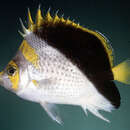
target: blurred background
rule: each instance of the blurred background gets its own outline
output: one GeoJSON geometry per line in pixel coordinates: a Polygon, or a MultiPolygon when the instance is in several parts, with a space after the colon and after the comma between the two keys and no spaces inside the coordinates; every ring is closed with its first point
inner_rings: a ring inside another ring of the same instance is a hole
{"type": "MultiPolygon", "coordinates": [[[[18,32],[21,28],[19,21],[20,16],[26,24],[27,17],[27,8],[29,7],[32,13],[34,18],[39,4],[41,4],[41,8],[44,16],[50,6],[52,15],[59,9],[59,17],[63,14],[66,19],[69,15],[71,19],[75,19],[75,21],[80,23],[81,25],[90,29],[97,30],[105,35],[109,40],[112,45],[114,51],[115,61],[115,65],[118,64],[124,60],[130,58],[130,2],[125,0],[120,0],[116,1],[112,0],[107,1],[105,0],[70,0],[13,0],[7,1],[1,0],[0,5],[0,70],[2,70],[15,54],[17,50],[21,43],[22,39],[18,32]]],[[[122,103],[120,108],[110,113],[100,112],[111,121],[111,123],[107,123],[99,119],[88,112],[88,117],[86,117],[84,113],[80,107],[69,106],[65,105],[59,105],[60,112],[62,117],[64,121],[64,125],[60,126],[51,120],[46,113],[39,104],[34,103],[27,101],[21,99],[12,93],[6,90],[2,87],[0,87],[0,130],[130,130],[130,86],[119,83],[116,82],[121,95],[121,99],[122,103]]]]}

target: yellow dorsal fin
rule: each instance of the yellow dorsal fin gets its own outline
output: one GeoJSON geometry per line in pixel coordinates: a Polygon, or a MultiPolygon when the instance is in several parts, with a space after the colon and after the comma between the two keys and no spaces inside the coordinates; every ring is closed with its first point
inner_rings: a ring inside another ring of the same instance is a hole
{"type": "Polygon", "coordinates": [[[69,18],[65,19],[64,19],[62,15],[62,17],[58,17],[57,12],[58,14],[58,10],[55,14],[54,19],[52,16],[51,18],[50,9],[48,11],[44,19],[42,16],[41,10],[39,5],[39,7],[36,15],[35,25],[32,20],[30,11],[28,11],[29,23],[28,22],[29,31],[30,29],[33,33],[36,29],[37,31],[40,27],[45,25],[46,26],[54,26],[59,23],[63,23],[66,27],[67,26],[69,25],[87,32],[97,37],[101,42],[105,49],[108,56],[111,67],[112,69],[113,65],[113,60],[112,49],[107,42],[106,38],[102,35],[101,34],[101,33],[91,30],[87,29],[88,28],[83,27],[76,23],[70,20],[69,18]]]}
{"type": "Polygon", "coordinates": [[[104,35],[99,32],[95,32],[95,34],[99,39],[102,43],[102,44],[104,47],[107,53],[110,65],[111,65],[111,69],[113,66],[113,59],[114,61],[113,55],[113,51],[112,47],[108,44],[108,41],[104,35]]]}
{"type": "Polygon", "coordinates": [[[53,21],[54,24],[59,22],[60,20],[60,19],[56,13],[54,18],[53,21]]]}
{"type": "Polygon", "coordinates": [[[60,19],[62,23],[65,23],[65,20],[62,16],[60,19]]]}
{"type": "Polygon", "coordinates": [[[36,17],[36,26],[39,27],[44,23],[44,19],[43,19],[41,11],[40,6],[39,6],[36,17]]]}
{"type": "Polygon", "coordinates": [[[50,14],[50,11],[48,11],[46,15],[46,18],[45,18],[48,22],[52,22],[53,19],[50,14]]]}
{"type": "Polygon", "coordinates": [[[32,19],[30,9],[28,7],[28,29],[31,30],[33,25],[34,25],[34,23],[32,19]]]}
{"type": "Polygon", "coordinates": [[[113,67],[112,71],[114,76],[114,80],[116,80],[126,84],[129,84],[130,86],[130,60],[127,60],[125,61],[114,67],[113,67]]]}
{"type": "Polygon", "coordinates": [[[73,21],[69,20],[69,17],[66,21],[67,26],[68,25],[73,23],[71,22],[73,21]]]}

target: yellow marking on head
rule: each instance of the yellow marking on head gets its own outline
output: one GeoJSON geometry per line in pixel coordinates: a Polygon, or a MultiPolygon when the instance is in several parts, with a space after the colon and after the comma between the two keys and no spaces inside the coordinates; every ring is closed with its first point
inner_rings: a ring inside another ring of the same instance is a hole
{"type": "Polygon", "coordinates": [[[38,63],[38,56],[35,51],[35,49],[30,46],[27,42],[28,41],[24,40],[23,41],[19,49],[22,53],[26,60],[33,64],[34,67],[38,69],[39,68],[38,63]]]}
{"type": "Polygon", "coordinates": [[[16,68],[16,72],[11,76],[12,75],[8,75],[9,78],[12,84],[12,89],[17,90],[18,89],[19,77],[19,69],[17,65],[16,65],[14,61],[10,61],[7,67],[7,71],[9,67],[15,67],[16,68]]]}
{"type": "Polygon", "coordinates": [[[36,86],[38,86],[38,82],[36,80],[32,80],[33,84],[36,86]]]}

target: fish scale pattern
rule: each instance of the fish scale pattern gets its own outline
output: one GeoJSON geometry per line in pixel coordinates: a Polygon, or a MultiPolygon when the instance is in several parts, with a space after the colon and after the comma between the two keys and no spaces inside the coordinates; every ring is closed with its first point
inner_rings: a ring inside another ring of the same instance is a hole
{"type": "Polygon", "coordinates": [[[72,62],[68,59],[61,53],[56,49],[48,45],[45,41],[38,38],[35,34],[31,33],[30,35],[26,37],[27,42],[36,50],[36,52],[39,56],[39,60],[38,62],[40,70],[39,71],[38,69],[39,73],[43,74],[43,79],[50,79],[50,84],[52,84],[53,85],[49,85],[42,87],[42,88],[44,92],[42,93],[46,96],[54,96],[69,97],[67,96],[73,97],[77,97],[81,96],[86,88],[86,80],[87,80],[84,75],[80,71],[76,65],[72,64],[72,62]]]}

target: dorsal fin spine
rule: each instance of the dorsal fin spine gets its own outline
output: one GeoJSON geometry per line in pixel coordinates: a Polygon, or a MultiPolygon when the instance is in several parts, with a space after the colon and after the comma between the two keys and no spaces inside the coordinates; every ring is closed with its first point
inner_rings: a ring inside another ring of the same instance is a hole
{"type": "Polygon", "coordinates": [[[45,17],[45,20],[42,16],[42,15],[41,11],[40,6],[39,6],[36,17],[36,21],[34,25],[31,15],[29,8],[28,11],[28,20],[29,18],[28,25],[28,30],[34,32],[34,31],[39,29],[40,27],[41,29],[41,26],[47,23],[47,25],[52,26],[52,25],[54,26],[59,23],[64,23],[62,24],[73,26],[75,28],[77,28],[87,32],[95,36],[100,40],[106,51],[108,56],[111,67],[112,69],[113,65],[113,61],[112,50],[108,44],[106,39],[99,33],[95,31],[90,30],[81,26],[78,24],[77,24],[69,19],[68,17],[66,21],[63,17],[63,16],[59,18],[57,14],[59,12],[57,11],[56,13],[54,17],[55,18],[51,17],[50,10],[50,8],[48,11],[45,17]]]}
{"type": "Polygon", "coordinates": [[[28,7],[28,29],[31,30],[32,30],[32,25],[33,27],[34,23],[32,19],[30,9],[28,7]]]}
{"type": "Polygon", "coordinates": [[[41,9],[39,7],[37,12],[36,19],[36,26],[39,28],[44,22],[44,20],[42,16],[41,9]]]}

